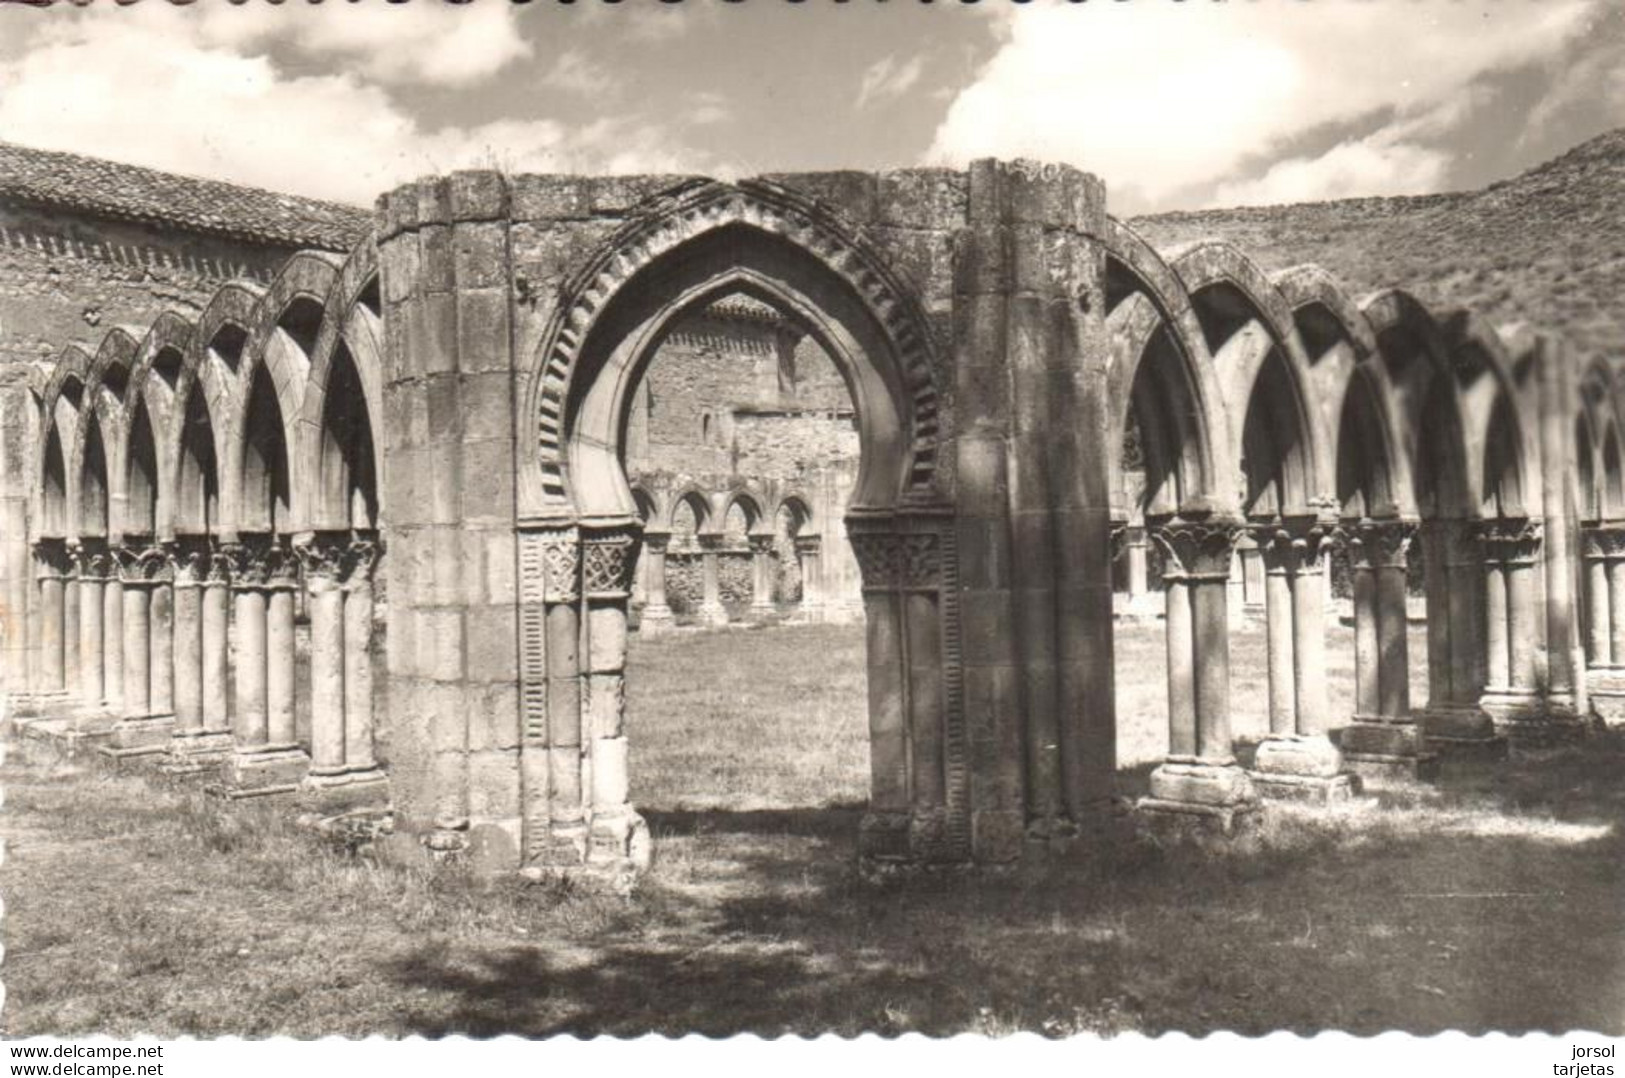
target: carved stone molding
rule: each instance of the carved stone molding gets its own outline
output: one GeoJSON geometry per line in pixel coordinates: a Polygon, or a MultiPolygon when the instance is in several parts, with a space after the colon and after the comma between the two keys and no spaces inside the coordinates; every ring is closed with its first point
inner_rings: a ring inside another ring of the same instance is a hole
{"type": "Polygon", "coordinates": [[[1417,524],[1395,520],[1375,521],[1363,520],[1358,522],[1339,526],[1335,535],[1347,552],[1352,568],[1356,571],[1367,571],[1386,568],[1403,570],[1407,567],[1409,548],[1417,532],[1417,524]]]}
{"type": "Polygon", "coordinates": [[[261,540],[236,544],[222,549],[218,556],[227,559],[232,583],[238,589],[287,587],[297,583],[298,558],[276,542],[261,540]]]}
{"type": "Polygon", "coordinates": [[[1165,577],[1198,581],[1228,581],[1231,573],[1231,562],[1234,545],[1244,531],[1238,522],[1205,520],[1191,521],[1175,519],[1154,528],[1151,534],[1165,554],[1165,577]]]}
{"type": "Polygon", "coordinates": [[[573,527],[524,528],[519,532],[521,601],[530,604],[570,602],[580,598],[580,541],[578,531],[573,527]]]}
{"type": "Polygon", "coordinates": [[[1321,557],[1329,538],[1329,529],[1317,521],[1288,521],[1253,524],[1247,529],[1263,559],[1267,572],[1282,573],[1292,576],[1318,574],[1321,570],[1321,557]]]}
{"type": "Polygon", "coordinates": [[[591,598],[610,598],[621,597],[629,594],[640,548],[636,534],[631,529],[620,529],[601,533],[585,532],[582,537],[582,576],[585,593],[591,598]]]}
{"type": "Polygon", "coordinates": [[[1534,564],[1542,539],[1542,522],[1527,518],[1489,518],[1479,522],[1476,530],[1484,546],[1485,562],[1495,562],[1510,566],[1526,566],[1534,564]]]}
{"type": "Polygon", "coordinates": [[[1615,525],[1598,525],[1582,530],[1583,554],[1587,559],[1617,559],[1625,556],[1625,526],[1615,525]]]}
{"type": "Polygon", "coordinates": [[[809,536],[798,536],[793,539],[793,543],[796,553],[800,556],[817,555],[821,550],[821,537],[816,535],[809,536]]]}
{"type": "Polygon", "coordinates": [[[736,221],[784,238],[810,251],[846,281],[881,325],[896,349],[906,400],[912,402],[912,467],[909,479],[910,494],[927,492],[934,482],[940,422],[936,361],[923,315],[909,289],[858,234],[800,194],[767,181],[753,180],[734,186],[705,181],[679,193],[622,227],[560,291],[561,301],[547,333],[540,360],[532,375],[535,394],[529,405],[544,500],[558,505],[569,501],[563,474],[566,403],[579,353],[604,307],[640,270],[685,240],[736,221]]]}
{"type": "Polygon", "coordinates": [[[748,544],[753,554],[770,555],[773,551],[776,539],[771,535],[749,535],[748,544]]]}
{"type": "Polygon", "coordinates": [[[207,549],[196,546],[189,546],[175,549],[171,554],[173,580],[177,587],[201,587],[208,571],[211,560],[207,549]]]}
{"type": "Polygon", "coordinates": [[[171,551],[161,547],[145,547],[137,549],[120,547],[113,552],[118,564],[118,576],[125,586],[145,584],[165,583],[173,581],[176,568],[171,551]]]}
{"type": "Polygon", "coordinates": [[[69,575],[75,567],[75,558],[65,543],[60,540],[40,540],[33,545],[37,561],[35,574],[37,579],[62,579],[69,575]]]}
{"type": "Polygon", "coordinates": [[[895,590],[901,577],[899,569],[900,547],[897,536],[890,533],[872,533],[852,532],[849,537],[862,582],[862,590],[867,592],[895,590]]]}

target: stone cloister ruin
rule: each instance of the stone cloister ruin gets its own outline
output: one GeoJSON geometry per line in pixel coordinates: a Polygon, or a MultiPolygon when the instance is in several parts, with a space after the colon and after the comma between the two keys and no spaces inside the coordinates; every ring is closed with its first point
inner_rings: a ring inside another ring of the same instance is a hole
{"type": "Polygon", "coordinates": [[[637,756],[622,727],[629,615],[638,591],[644,632],[662,620],[666,551],[677,506],[690,506],[711,609],[721,522],[742,498],[757,552],[781,511],[794,518],[802,580],[816,582],[835,527],[791,482],[734,492],[631,482],[625,466],[631,406],[648,361],[683,318],[733,296],[779,311],[827,353],[850,393],[861,455],[841,525],[862,576],[872,776],[860,847],[874,859],[997,862],[1092,829],[1116,804],[1112,564],[1116,545],[1145,573],[1147,541],[1162,552],[1170,751],[1137,808],[1150,817],[1229,826],[1273,796],[1335,801],[1365,779],[1425,780],[1439,755],[1578,735],[1625,702],[1625,501],[1616,374],[1601,362],[1581,370],[1556,340],[1522,328],[1500,333],[1467,311],[1434,312],[1401,290],[1356,299],[1313,265],[1267,273],[1236,248],[1212,242],[1161,255],[1106,213],[1104,185],[1071,167],[981,160],[968,169],[790,175],[739,182],[458,173],[401,187],[379,199],[371,233],[347,254],[297,253],[266,285],[225,285],[194,321],[166,314],[140,334],[112,329],[94,355],[71,348],[4,402],[4,650],[15,721],[28,736],[88,739],[109,755],[203,776],[228,797],[278,796],[324,815],[389,808],[415,847],[499,868],[637,865],[650,847],[628,787],[637,756]],[[1228,589],[1238,542],[1260,559],[1268,630],[1269,734],[1244,770],[1231,737],[1228,589]],[[1326,698],[1324,552],[1337,543],[1351,566],[1357,689],[1352,708],[1326,698]],[[1409,699],[1407,580],[1425,585],[1428,700],[1409,699]],[[295,705],[295,617],[309,617],[309,714],[295,705]],[[1120,457],[1130,428],[1144,462],[1131,485],[1120,457]]]}

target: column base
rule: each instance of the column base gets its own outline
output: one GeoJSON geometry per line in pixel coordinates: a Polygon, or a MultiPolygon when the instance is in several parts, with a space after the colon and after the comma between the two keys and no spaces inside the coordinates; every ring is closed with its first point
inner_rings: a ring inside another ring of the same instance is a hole
{"type": "Polygon", "coordinates": [[[638,629],[645,636],[659,635],[670,631],[675,625],[675,618],[669,606],[646,606],[641,612],[638,629]]]}
{"type": "Polygon", "coordinates": [[[298,795],[302,806],[323,817],[334,817],[362,811],[382,811],[390,806],[390,791],[387,777],[381,768],[373,767],[362,770],[348,770],[326,773],[309,771],[299,783],[298,795]]]}
{"type": "MultiPolygon", "coordinates": [[[[909,811],[866,811],[859,824],[859,853],[862,860],[874,863],[897,864],[944,864],[963,863],[973,858],[968,836],[956,835],[951,827],[947,807],[940,806],[909,811]]],[[[1023,853],[1024,838],[1019,815],[1012,814],[1015,818],[1010,829],[1004,832],[998,849],[981,859],[996,861],[1014,861],[1023,853]]],[[[986,837],[978,832],[978,840],[986,837]]]]}
{"type": "Polygon", "coordinates": [[[66,691],[43,691],[20,692],[10,695],[12,720],[25,720],[53,717],[72,705],[72,700],[66,691]]]}
{"type": "Polygon", "coordinates": [[[1428,750],[1426,738],[1418,724],[1413,721],[1395,721],[1379,718],[1355,718],[1353,724],[1340,732],[1340,746],[1346,767],[1364,780],[1384,785],[1432,781],[1438,774],[1438,757],[1428,750]]]}
{"type": "Polygon", "coordinates": [[[1598,719],[1611,726],[1625,724],[1625,669],[1606,667],[1588,669],[1586,676],[1587,691],[1592,712],[1598,719]]]}
{"type": "Polygon", "coordinates": [[[726,609],[721,604],[716,605],[701,605],[696,613],[697,619],[701,625],[709,627],[719,627],[726,626],[730,620],[726,609]]]}
{"type": "Polygon", "coordinates": [[[108,736],[106,731],[89,731],[80,729],[74,718],[45,718],[41,717],[19,724],[14,731],[20,740],[25,759],[41,762],[57,762],[73,759],[81,751],[87,751],[102,744],[108,736]],[[41,750],[38,755],[34,751],[35,747],[41,750]]]}
{"type": "Polygon", "coordinates": [[[520,876],[533,880],[564,879],[625,894],[634,887],[636,879],[650,867],[653,850],[648,828],[642,816],[628,806],[623,812],[596,814],[590,822],[555,824],[520,870],[520,876]]]}
{"type": "Polygon", "coordinates": [[[249,749],[238,748],[223,762],[220,785],[210,788],[210,792],[231,799],[238,799],[296,793],[309,768],[309,756],[299,747],[284,746],[249,749]]]}
{"type": "Polygon", "coordinates": [[[1444,759],[1459,760],[1500,760],[1506,758],[1507,748],[1505,739],[1497,734],[1494,721],[1482,707],[1471,705],[1446,705],[1424,709],[1418,716],[1425,735],[1427,748],[1444,759]]]}
{"type": "Polygon", "coordinates": [[[1490,717],[1496,736],[1524,746],[1533,746],[1575,739],[1584,735],[1586,728],[1575,707],[1571,696],[1544,695],[1530,691],[1504,691],[1487,692],[1481,701],[1481,708],[1490,717]]]}
{"type": "Polygon", "coordinates": [[[1262,806],[1249,774],[1232,760],[1222,763],[1194,758],[1170,757],[1153,771],[1150,778],[1150,794],[1137,802],[1136,810],[1154,829],[1169,826],[1176,830],[1216,831],[1221,835],[1230,836],[1254,821],[1262,806]]]}
{"type": "Polygon", "coordinates": [[[1342,754],[1328,738],[1321,736],[1292,736],[1272,735],[1259,744],[1253,767],[1249,774],[1255,788],[1263,798],[1302,801],[1325,805],[1352,800],[1362,790],[1359,777],[1345,768],[1342,754]]]}
{"type": "Polygon", "coordinates": [[[119,760],[163,754],[168,751],[174,731],[175,717],[171,714],[122,718],[111,727],[107,743],[99,746],[98,752],[108,758],[119,760]]]}
{"type": "Polygon", "coordinates": [[[167,757],[158,765],[161,772],[172,775],[193,775],[216,771],[222,763],[230,757],[233,745],[232,736],[226,731],[175,731],[170,740],[167,757]]]}

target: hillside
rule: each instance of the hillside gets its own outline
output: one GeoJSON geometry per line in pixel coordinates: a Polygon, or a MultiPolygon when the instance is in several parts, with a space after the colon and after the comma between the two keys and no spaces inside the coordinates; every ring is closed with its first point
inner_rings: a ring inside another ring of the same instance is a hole
{"type": "Polygon", "coordinates": [[[1270,271],[1302,262],[1319,262],[1341,277],[1357,295],[1391,284],[1406,287],[1434,305],[1475,307],[1497,324],[1523,320],[1565,335],[1581,353],[1625,357],[1625,128],[1598,137],[1517,177],[1477,192],[1404,198],[1378,198],[1295,205],[1172,213],[1131,219],[1128,223],[1160,249],[1211,236],[1234,241],[1270,271]]]}

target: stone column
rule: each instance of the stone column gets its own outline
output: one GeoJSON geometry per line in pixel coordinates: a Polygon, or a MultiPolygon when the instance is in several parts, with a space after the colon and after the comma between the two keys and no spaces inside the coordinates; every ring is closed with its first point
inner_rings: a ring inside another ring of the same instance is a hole
{"type": "Polygon", "coordinates": [[[169,590],[174,575],[169,553],[157,547],[137,549],[123,548],[116,551],[120,571],[122,612],[123,717],[112,727],[110,740],[98,750],[115,759],[161,754],[167,752],[175,728],[171,702],[172,672],[158,669],[155,658],[161,663],[170,662],[170,645],[161,638],[170,628],[169,590]]]}
{"type": "Polygon", "coordinates": [[[174,718],[174,618],[173,561],[167,561],[161,575],[152,583],[149,627],[150,649],[150,710],[153,715],[174,718]]]}
{"type": "Polygon", "coordinates": [[[771,615],[775,609],[773,598],[773,535],[752,535],[749,540],[752,556],[753,582],[752,613],[759,617],[771,615]]]}
{"type": "Polygon", "coordinates": [[[102,619],[104,672],[103,677],[104,703],[108,710],[116,714],[122,712],[124,697],[123,651],[124,645],[123,616],[123,581],[117,559],[110,552],[107,557],[108,575],[103,588],[103,615],[102,619]]]}
{"type": "Polygon", "coordinates": [[[307,770],[308,756],[294,741],[292,702],[292,590],[291,555],[276,542],[262,537],[229,549],[236,630],[236,714],[233,722],[234,748],[223,769],[222,793],[234,799],[296,792],[307,770]]]}
{"type": "Polygon", "coordinates": [[[585,676],[586,732],[590,779],[589,861],[610,863],[647,863],[647,826],[630,803],[629,747],[624,728],[625,671],[627,648],[627,605],[639,550],[635,524],[582,533],[582,584],[587,622],[587,658],[585,676]]]}
{"type": "Polygon", "coordinates": [[[1237,765],[1231,745],[1228,687],[1228,594],[1234,544],[1241,527],[1227,521],[1203,520],[1189,521],[1174,519],[1152,533],[1165,552],[1169,646],[1170,755],[1151,775],[1150,796],[1141,800],[1139,809],[1157,815],[1212,821],[1226,834],[1233,830],[1237,820],[1257,810],[1257,795],[1248,774],[1237,765]],[[1187,709],[1182,698],[1188,692],[1194,703],[1187,709]],[[1190,722],[1195,729],[1178,728],[1190,722]]]}
{"type": "Polygon", "coordinates": [[[310,635],[311,728],[311,766],[302,783],[302,796],[324,816],[388,805],[388,783],[374,758],[371,667],[372,575],[376,557],[376,545],[369,539],[354,540],[346,533],[324,533],[296,549],[305,571],[310,635]]]}
{"type": "Polygon", "coordinates": [[[646,589],[646,602],[640,613],[639,631],[647,636],[657,635],[670,629],[674,623],[673,614],[667,602],[666,585],[666,556],[670,538],[670,533],[646,531],[643,536],[644,552],[646,563],[644,574],[646,589]]]}
{"type": "Polygon", "coordinates": [[[1315,519],[1294,519],[1254,533],[1269,576],[1269,618],[1272,696],[1271,735],[1258,746],[1252,777],[1260,795],[1327,804],[1352,797],[1359,785],[1353,774],[1344,770],[1342,755],[1330,739],[1325,688],[1324,549],[1327,526],[1315,519]],[[1289,691],[1285,699],[1276,701],[1276,662],[1285,661],[1284,681],[1289,691]],[[1278,660],[1276,635],[1290,635],[1290,659],[1278,660]]]}
{"type": "Polygon", "coordinates": [[[1540,560],[1530,574],[1540,573],[1538,582],[1540,610],[1534,616],[1545,639],[1544,668],[1539,687],[1543,697],[1547,736],[1575,736],[1583,731],[1579,713],[1585,693],[1585,659],[1575,631],[1575,607],[1574,518],[1570,482],[1576,471],[1573,417],[1578,401],[1572,373],[1578,363],[1571,362],[1559,341],[1540,336],[1535,343],[1539,400],[1540,461],[1543,475],[1541,512],[1545,540],[1540,549],[1540,560]]]}
{"type": "Polygon", "coordinates": [[[823,590],[821,568],[821,538],[817,536],[797,536],[794,541],[801,575],[801,597],[798,615],[800,620],[815,622],[820,620],[823,606],[823,590]]]}
{"type": "Polygon", "coordinates": [[[79,589],[80,605],[80,698],[88,708],[101,708],[105,699],[104,614],[104,595],[109,569],[108,559],[104,552],[82,552],[79,589]]]}
{"type": "Polygon", "coordinates": [[[729,619],[720,597],[719,556],[724,537],[718,534],[705,534],[697,537],[702,549],[703,598],[697,614],[701,623],[708,626],[719,626],[727,624],[729,619]]]}
{"type": "Polygon", "coordinates": [[[1271,734],[1288,737],[1296,731],[1296,715],[1295,635],[1293,627],[1293,574],[1296,568],[1296,558],[1290,535],[1273,525],[1264,525],[1254,529],[1252,553],[1260,564],[1265,600],[1268,691],[1268,729],[1271,734]]]}
{"type": "Polygon", "coordinates": [[[79,697],[82,679],[81,666],[81,609],[80,576],[82,553],[78,544],[68,547],[62,584],[63,623],[62,630],[63,652],[63,687],[69,699],[79,697]]]}
{"type": "Polygon", "coordinates": [[[65,674],[65,640],[64,585],[68,570],[68,557],[65,545],[60,540],[46,540],[36,544],[35,571],[39,597],[39,646],[41,678],[35,692],[43,698],[61,698],[66,691],[65,674]]]}
{"type": "Polygon", "coordinates": [[[1492,721],[1480,705],[1485,686],[1492,676],[1489,668],[1488,605],[1496,600],[1492,597],[1481,533],[1476,525],[1457,520],[1435,520],[1422,524],[1422,537],[1427,577],[1429,700],[1421,719],[1431,750],[1495,754],[1498,750],[1492,721]]]}
{"type": "Polygon", "coordinates": [[[231,718],[228,701],[228,667],[232,558],[216,550],[205,557],[206,571],[201,594],[201,671],[203,726],[212,748],[225,752],[231,748],[231,718]]]}
{"type": "Polygon", "coordinates": [[[1540,630],[1536,575],[1542,544],[1542,523],[1526,518],[1492,518],[1481,521],[1488,595],[1486,606],[1487,650],[1491,676],[1480,705],[1492,719],[1497,734],[1525,738],[1545,736],[1551,715],[1550,704],[1540,684],[1537,668],[1540,630]]]}
{"type": "MultiPolygon", "coordinates": [[[[210,691],[223,691],[223,669],[213,675],[215,682],[210,684],[209,662],[224,662],[224,625],[218,628],[221,646],[219,656],[211,655],[209,642],[208,581],[211,556],[202,541],[193,541],[176,557],[174,565],[174,700],[175,724],[168,757],[160,767],[171,774],[196,774],[212,769],[225,759],[231,747],[229,735],[208,725],[210,691]]],[[[225,721],[225,701],[219,699],[214,713],[218,721],[225,721]]]]}
{"type": "Polygon", "coordinates": [[[1612,629],[1609,595],[1607,541],[1601,527],[1591,526],[1582,531],[1582,558],[1585,570],[1585,592],[1586,654],[1588,670],[1594,671],[1612,667],[1611,639],[1612,629]]]}

